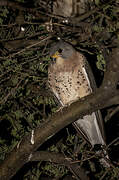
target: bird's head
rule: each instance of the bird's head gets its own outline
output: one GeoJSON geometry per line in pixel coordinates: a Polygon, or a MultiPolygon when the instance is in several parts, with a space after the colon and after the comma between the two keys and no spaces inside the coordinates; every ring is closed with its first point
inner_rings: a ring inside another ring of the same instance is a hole
{"type": "Polygon", "coordinates": [[[50,55],[54,60],[58,60],[56,59],[61,58],[65,60],[69,59],[69,57],[71,57],[75,51],[75,49],[69,44],[65,42],[61,41],[62,42],[59,42],[52,46],[50,53],[50,55]]]}

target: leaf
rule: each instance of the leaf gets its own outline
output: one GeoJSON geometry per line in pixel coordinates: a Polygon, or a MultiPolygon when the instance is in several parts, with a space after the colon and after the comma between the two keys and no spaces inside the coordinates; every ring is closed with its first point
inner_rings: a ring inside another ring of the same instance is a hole
{"type": "Polygon", "coordinates": [[[15,77],[11,79],[12,81],[14,87],[18,82],[18,77],[15,77]]]}
{"type": "Polygon", "coordinates": [[[14,113],[16,117],[16,119],[22,118],[23,116],[23,114],[21,110],[18,110],[15,112],[14,113]]]}
{"type": "Polygon", "coordinates": [[[95,0],[95,4],[98,6],[100,2],[100,0],[95,0]]]}
{"type": "Polygon", "coordinates": [[[102,54],[98,54],[97,56],[97,60],[99,61],[96,62],[97,68],[103,71],[105,71],[105,67],[106,65],[105,60],[102,54]]]}
{"type": "Polygon", "coordinates": [[[0,16],[0,24],[2,25],[3,24],[3,20],[0,16]]]}
{"type": "Polygon", "coordinates": [[[34,114],[29,114],[27,118],[28,120],[28,122],[32,122],[34,119],[34,114]]]}

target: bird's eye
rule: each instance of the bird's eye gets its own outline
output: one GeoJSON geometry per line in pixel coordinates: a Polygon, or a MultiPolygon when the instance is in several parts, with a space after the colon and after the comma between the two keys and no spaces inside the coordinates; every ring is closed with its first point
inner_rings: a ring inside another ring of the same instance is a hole
{"type": "Polygon", "coordinates": [[[58,51],[60,53],[62,53],[63,49],[60,48],[58,51]]]}

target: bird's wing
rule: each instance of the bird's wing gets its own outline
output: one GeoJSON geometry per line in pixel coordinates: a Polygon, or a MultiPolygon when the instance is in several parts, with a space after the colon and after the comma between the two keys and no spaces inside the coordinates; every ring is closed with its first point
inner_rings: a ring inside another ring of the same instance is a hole
{"type": "MultiPolygon", "coordinates": [[[[93,146],[96,144],[100,144],[105,145],[105,135],[103,121],[100,111],[95,111],[97,112],[93,112],[91,115],[87,115],[82,119],[80,119],[74,122],[73,124],[77,131],[83,136],[85,140],[93,146]]],[[[93,93],[96,89],[96,83],[91,69],[86,59],[85,61],[85,65],[84,70],[85,76],[87,79],[88,84],[91,88],[91,90],[93,93]]]]}

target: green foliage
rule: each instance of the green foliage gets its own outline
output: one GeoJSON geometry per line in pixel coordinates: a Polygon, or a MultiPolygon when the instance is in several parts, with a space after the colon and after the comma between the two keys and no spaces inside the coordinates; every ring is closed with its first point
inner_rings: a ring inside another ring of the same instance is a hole
{"type": "Polygon", "coordinates": [[[16,119],[22,118],[24,116],[21,110],[17,110],[14,112],[16,119]]]}
{"type": "Polygon", "coordinates": [[[0,16],[0,25],[3,24],[3,20],[0,16]]]}
{"type": "Polygon", "coordinates": [[[48,148],[49,151],[54,152],[59,152],[58,147],[57,146],[53,144],[50,148],[48,148]]]}
{"type": "Polygon", "coordinates": [[[74,144],[75,136],[71,134],[69,134],[67,138],[67,143],[71,145],[73,145],[74,144]]]}
{"type": "Polygon", "coordinates": [[[94,25],[93,28],[94,31],[96,32],[100,32],[104,30],[104,27],[102,27],[98,25],[94,25]]]}
{"type": "Polygon", "coordinates": [[[42,167],[43,172],[49,176],[49,175],[55,177],[60,177],[60,178],[67,174],[68,170],[63,166],[55,165],[52,163],[48,163],[44,166],[46,167],[42,167]]]}
{"type": "Polygon", "coordinates": [[[8,16],[9,12],[7,8],[6,7],[2,7],[4,8],[0,9],[0,25],[2,25],[4,21],[8,16]]]}
{"type": "Polygon", "coordinates": [[[95,4],[98,5],[100,4],[100,0],[95,0],[95,4]]]}
{"type": "Polygon", "coordinates": [[[5,155],[9,152],[10,148],[9,150],[7,143],[6,145],[6,141],[0,138],[0,162],[1,162],[5,159],[5,155]]]}
{"type": "Polygon", "coordinates": [[[25,180],[29,180],[27,179],[33,180],[37,180],[41,177],[42,173],[39,169],[41,165],[41,162],[37,163],[37,164],[34,169],[34,167],[33,167],[25,174],[24,179],[25,180]]]}
{"type": "Polygon", "coordinates": [[[5,17],[3,18],[7,18],[7,16],[9,13],[8,9],[5,7],[1,9],[0,16],[5,17]]]}
{"type": "Polygon", "coordinates": [[[98,69],[104,71],[105,71],[106,63],[104,58],[102,54],[98,54],[97,56],[97,60],[96,64],[98,69]]]}

